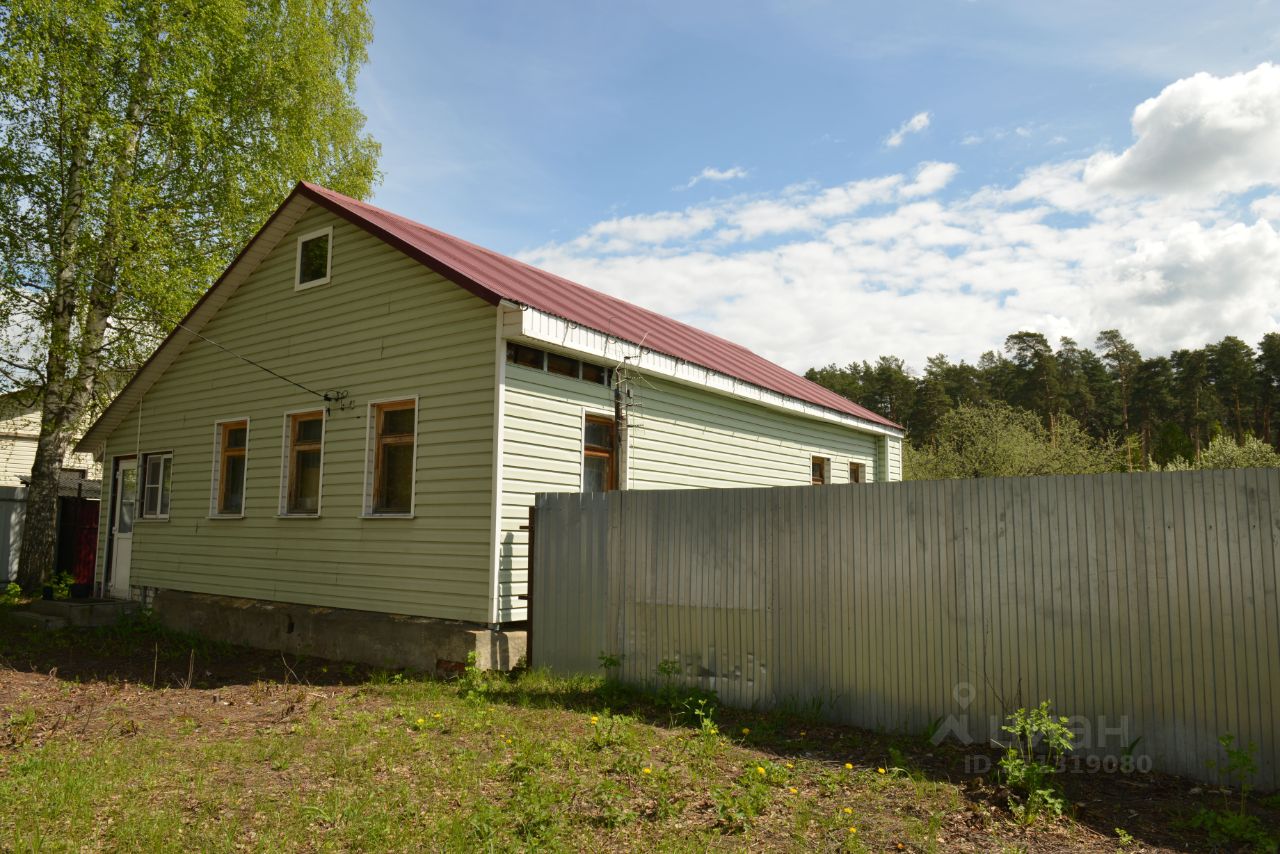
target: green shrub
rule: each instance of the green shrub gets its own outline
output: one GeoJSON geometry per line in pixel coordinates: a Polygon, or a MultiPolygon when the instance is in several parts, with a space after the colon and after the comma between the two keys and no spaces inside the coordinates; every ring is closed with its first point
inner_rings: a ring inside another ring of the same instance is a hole
{"type": "Polygon", "coordinates": [[[1022,793],[1023,801],[1019,804],[1010,799],[1010,808],[1020,821],[1029,825],[1045,812],[1061,817],[1066,801],[1052,780],[1062,759],[1071,750],[1072,732],[1067,728],[1068,718],[1052,715],[1049,701],[1044,701],[1033,709],[1020,708],[1010,715],[1002,729],[1013,737],[999,763],[1006,785],[1022,793]]]}

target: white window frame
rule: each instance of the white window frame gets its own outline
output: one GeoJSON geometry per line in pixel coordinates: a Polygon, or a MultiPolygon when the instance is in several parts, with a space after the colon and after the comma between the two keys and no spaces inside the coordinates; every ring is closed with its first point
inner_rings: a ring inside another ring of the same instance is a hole
{"type": "Polygon", "coordinates": [[[810,453],[810,485],[820,485],[812,483],[812,463],[819,459],[823,460],[823,468],[824,472],[822,485],[831,485],[833,482],[832,477],[833,455],[825,451],[819,451],[810,453]]]}
{"type": "Polygon", "coordinates": [[[418,445],[421,432],[419,395],[415,394],[392,396],[369,401],[366,410],[366,434],[364,480],[361,519],[410,519],[415,517],[416,505],[418,458],[418,445]],[[375,407],[383,404],[407,402],[412,401],[414,410],[413,461],[410,508],[407,513],[397,513],[375,512],[373,506],[376,442],[375,432],[376,428],[375,407]]]}
{"type": "Polygon", "coordinates": [[[324,469],[328,414],[327,407],[304,407],[290,410],[283,413],[281,466],[281,476],[277,518],[292,519],[313,519],[321,517],[323,508],[323,493],[324,469]],[[288,505],[289,476],[293,449],[291,443],[292,436],[291,425],[293,415],[320,412],[322,424],[320,443],[320,463],[318,477],[319,478],[316,513],[289,513],[288,505]]]}
{"type": "Polygon", "coordinates": [[[214,422],[214,435],[210,501],[208,519],[240,519],[245,517],[245,511],[248,483],[249,434],[251,426],[250,416],[224,418],[214,422]],[[240,514],[219,513],[219,499],[221,471],[221,446],[223,425],[241,422],[245,423],[246,433],[244,454],[245,464],[245,495],[242,495],[240,514]]]}
{"type": "Polygon", "coordinates": [[[138,455],[139,464],[138,475],[138,494],[135,518],[135,525],[138,520],[155,521],[168,521],[170,517],[173,488],[173,454],[171,450],[161,451],[143,452],[138,455]],[[161,458],[161,483],[157,486],[160,491],[157,503],[157,511],[154,515],[146,513],[146,501],[148,482],[149,461],[154,458],[161,458]],[[169,477],[169,505],[162,512],[159,508],[163,498],[164,459],[168,459],[169,477]]]}
{"type": "Polygon", "coordinates": [[[304,290],[328,284],[331,280],[332,274],[333,230],[332,225],[300,235],[297,239],[295,263],[295,280],[294,287],[295,291],[304,290]],[[328,236],[327,247],[326,273],[324,277],[306,282],[301,282],[301,265],[302,247],[305,242],[323,236],[328,236]]]}

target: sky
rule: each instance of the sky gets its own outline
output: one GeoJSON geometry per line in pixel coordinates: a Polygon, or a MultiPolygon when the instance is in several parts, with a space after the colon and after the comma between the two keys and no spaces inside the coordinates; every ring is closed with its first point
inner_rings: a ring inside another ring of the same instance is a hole
{"type": "Polygon", "coordinates": [[[918,370],[934,353],[971,361],[1022,328],[1091,345],[1099,330],[1117,328],[1150,355],[1236,335],[1251,343],[1280,328],[1280,0],[1204,2],[823,2],[562,2],[523,0],[374,2],[375,36],[357,94],[370,130],[383,146],[378,205],[736,341],[793,370],[897,354],[918,370]]]}

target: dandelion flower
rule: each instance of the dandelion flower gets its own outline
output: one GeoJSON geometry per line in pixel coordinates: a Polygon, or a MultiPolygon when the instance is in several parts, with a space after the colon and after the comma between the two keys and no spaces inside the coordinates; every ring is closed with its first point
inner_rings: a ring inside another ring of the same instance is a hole
{"type": "Polygon", "coordinates": [[[849,829],[849,833],[852,834],[856,834],[857,830],[856,826],[850,826],[849,829]]]}
{"type": "Polygon", "coordinates": [[[593,715],[590,720],[592,724],[596,724],[600,721],[599,720],[598,716],[593,715]]]}
{"type": "Polygon", "coordinates": [[[762,776],[766,773],[765,769],[761,766],[757,766],[756,770],[758,774],[762,776]]]}
{"type": "Polygon", "coordinates": [[[850,763],[846,762],[843,767],[847,770],[852,770],[854,766],[850,763]]]}
{"type": "Polygon", "coordinates": [[[795,787],[789,787],[789,792],[792,794],[797,794],[799,790],[795,787]]]}
{"type": "Polygon", "coordinates": [[[790,769],[794,768],[794,764],[791,762],[786,762],[785,765],[786,768],[790,769]]]}
{"type": "Polygon", "coordinates": [[[746,727],[743,727],[741,731],[743,735],[749,735],[750,733],[750,728],[746,727]]]}
{"type": "Polygon", "coordinates": [[[843,807],[843,812],[848,815],[851,815],[853,811],[850,807],[845,807],[844,809],[843,807]]]}
{"type": "Polygon", "coordinates": [[[799,731],[799,736],[803,738],[807,736],[807,732],[805,731],[799,731]]]}
{"type": "Polygon", "coordinates": [[[881,767],[877,769],[877,770],[879,774],[884,774],[886,773],[886,769],[882,767],[881,767]]]}
{"type": "Polygon", "coordinates": [[[646,775],[650,774],[652,773],[652,769],[650,767],[646,767],[642,769],[642,773],[646,775]]]}

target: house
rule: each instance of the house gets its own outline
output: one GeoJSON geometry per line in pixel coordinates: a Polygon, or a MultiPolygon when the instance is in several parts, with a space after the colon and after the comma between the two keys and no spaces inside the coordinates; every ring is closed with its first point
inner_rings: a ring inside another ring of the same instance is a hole
{"type": "MultiPolygon", "coordinates": [[[[26,500],[26,488],[30,481],[40,432],[40,413],[37,390],[24,388],[0,395],[0,587],[17,580],[26,500]]],[[[101,467],[90,454],[69,452],[65,456],[60,474],[57,519],[58,533],[54,564],[55,572],[73,575],[78,593],[90,591],[93,560],[92,539],[96,534],[101,467]]]]}
{"type": "MultiPolygon", "coordinates": [[[[78,447],[103,461],[106,474],[97,577],[105,594],[155,600],[157,610],[208,608],[210,595],[234,599],[240,608],[290,602],[288,634],[316,608],[444,620],[502,631],[527,619],[527,514],[536,493],[610,489],[744,487],[900,479],[902,429],[896,424],[723,339],[313,184],[301,183],[85,434],[78,447]]],[[[214,631],[226,617],[188,615],[190,624],[214,631]]]]}
{"type": "MultiPolygon", "coordinates": [[[[40,432],[40,412],[35,393],[28,388],[0,395],[0,487],[24,487],[30,479],[40,432]]],[[[63,461],[63,481],[73,483],[76,479],[95,481],[101,479],[101,467],[90,454],[69,452],[63,461]]]]}

